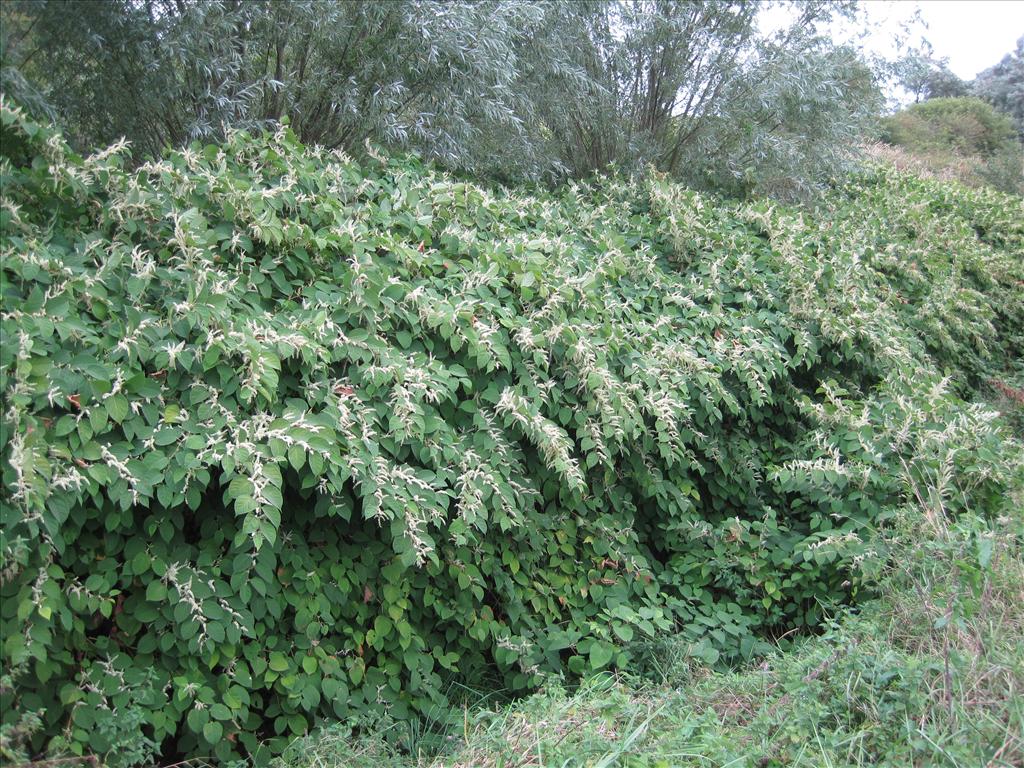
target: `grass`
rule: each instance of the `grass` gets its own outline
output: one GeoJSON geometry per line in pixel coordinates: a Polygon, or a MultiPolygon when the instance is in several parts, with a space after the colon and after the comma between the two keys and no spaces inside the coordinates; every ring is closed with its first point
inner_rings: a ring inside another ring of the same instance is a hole
{"type": "MultiPolygon", "coordinates": [[[[408,768],[666,768],[677,766],[714,766],[738,768],[896,766],[1006,767],[1024,765],[1024,512],[994,518],[955,508],[959,490],[945,473],[905,473],[910,500],[879,534],[879,544],[891,552],[875,599],[828,621],[822,633],[735,671],[715,671],[689,658],[684,646],[668,641],[650,649],[647,662],[633,674],[601,675],[571,691],[555,680],[533,696],[509,705],[466,707],[459,719],[436,725],[430,740],[397,738],[399,725],[384,721],[328,729],[316,737],[295,743],[279,762],[281,768],[331,768],[387,765],[408,768]]],[[[1020,443],[1007,437],[1000,462],[1021,475],[1020,443]]],[[[1008,508],[1024,511],[1024,483],[1019,483],[1008,508]]],[[[1005,422],[1014,426],[1021,413],[1004,411],[1005,422]]]]}

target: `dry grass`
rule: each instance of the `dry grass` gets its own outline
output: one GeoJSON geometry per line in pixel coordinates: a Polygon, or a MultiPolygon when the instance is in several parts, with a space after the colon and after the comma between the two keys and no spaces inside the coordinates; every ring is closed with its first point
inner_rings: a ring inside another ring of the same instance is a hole
{"type": "Polygon", "coordinates": [[[902,171],[909,172],[921,177],[946,182],[956,181],[970,187],[994,186],[1004,191],[1021,193],[1024,189],[1024,166],[1020,156],[1009,155],[988,159],[977,156],[966,156],[947,150],[939,150],[912,152],[902,147],[876,142],[863,147],[864,154],[869,159],[891,165],[902,171]]]}
{"type": "Polygon", "coordinates": [[[902,171],[910,172],[922,177],[942,181],[957,181],[970,186],[980,186],[984,183],[978,179],[975,170],[980,160],[976,158],[964,157],[947,152],[937,153],[913,153],[900,147],[879,142],[875,142],[864,147],[865,154],[871,159],[889,164],[902,171]]]}

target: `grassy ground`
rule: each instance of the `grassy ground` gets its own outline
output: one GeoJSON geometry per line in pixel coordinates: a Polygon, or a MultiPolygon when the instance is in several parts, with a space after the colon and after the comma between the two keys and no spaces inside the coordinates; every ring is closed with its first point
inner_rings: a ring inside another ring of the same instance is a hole
{"type": "MultiPolygon", "coordinates": [[[[669,642],[648,651],[646,664],[632,675],[594,677],[570,693],[556,680],[534,696],[510,705],[467,708],[460,719],[420,733],[394,723],[362,724],[359,737],[339,726],[294,745],[279,764],[291,768],[370,766],[526,768],[720,766],[767,768],[777,766],[1024,766],[1024,512],[991,519],[974,511],[952,515],[952,500],[960,490],[939,473],[907,483],[910,502],[880,535],[879,544],[892,552],[874,600],[829,621],[822,634],[735,671],[713,671],[687,657],[686,648],[669,642]]],[[[997,401],[1009,430],[1020,432],[1021,402],[1008,395],[997,401]]],[[[1000,463],[1021,470],[1020,442],[1008,438],[1000,463]]],[[[1024,484],[1019,484],[1011,509],[1024,510],[1024,484]]]]}

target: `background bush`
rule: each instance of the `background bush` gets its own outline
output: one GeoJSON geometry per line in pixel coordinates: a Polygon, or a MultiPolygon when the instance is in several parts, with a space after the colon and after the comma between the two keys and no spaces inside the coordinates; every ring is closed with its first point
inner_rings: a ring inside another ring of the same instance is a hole
{"type": "Polygon", "coordinates": [[[979,98],[960,97],[931,99],[912,105],[888,119],[883,123],[883,139],[889,143],[900,145],[912,151],[950,150],[964,154],[990,157],[1014,139],[1015,132],[1012,120],[979,98]]]}

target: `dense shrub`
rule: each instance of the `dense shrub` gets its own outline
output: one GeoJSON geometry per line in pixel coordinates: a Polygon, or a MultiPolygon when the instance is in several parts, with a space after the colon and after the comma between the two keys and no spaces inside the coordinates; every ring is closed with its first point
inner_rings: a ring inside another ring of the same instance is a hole
{"type": "Polygon", "coordinates": [[[979,98],[937,98],[914,104],[883,122],[883,139],[889,143],[899,145],[915,151],[925,151],[943,149],[970,155],[990,156],[1015,137],[1016,133],[1011,119],[979,98]]]}
{"type": "MultiPolygon", "coordinates": [[[[530,196],[464,184],[410,159],[357,164],[340,154],[302,147],[287,130],[255,138],[239,133],[126,171],[123,144],[84,159],[6,103],[2,106],[2,459],[0,612],[4,665],[16,679],[2,691],[4,722],[22,712],[42,713],[31,749],[94,751],[114,765],[178,755],[269,754],[322,718],[445,716],[458,681],[527,690],[549,672],[578,673],[628,663],[635,643],[674,630],[703,661],[750,658],[772,637],[815,627],[825,611],[857,594],[880,555],[867,536],[905,490],[887,468],[901,461],[907,435],[934,417],[914,407],[936,389],[943,368],[964,389],[1024,347],[1020,202],[996,193],[941,186],[888,172],[872,172],[835,191],[814,214],[761,204],[726,204],[658,180],[642,183],[603,178],[550,195],[530,196]]],[[[972,490],[972,498],[1001,499],[1001,479],[991,474],[972,490]]]]}

